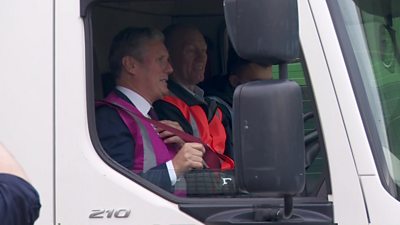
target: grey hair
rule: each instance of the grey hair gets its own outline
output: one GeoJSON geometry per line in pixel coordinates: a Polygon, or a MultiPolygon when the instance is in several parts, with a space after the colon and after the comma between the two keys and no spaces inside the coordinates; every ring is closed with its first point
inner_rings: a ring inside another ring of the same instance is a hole
{"type": "Polygon", "coordinates": [[[131,56],[139,60],[143,60],[143,46],[145,42],[156,40],[164,41],[164,36],[162,32],[154,28],[142,28],[128,27],[121,31],[114,37],[110,48],[109,57],[109,61],[110,69],[113,74],[115,79],[119,77],[122,69],[122,61],[123,57],[127,56],[131,56]]]}

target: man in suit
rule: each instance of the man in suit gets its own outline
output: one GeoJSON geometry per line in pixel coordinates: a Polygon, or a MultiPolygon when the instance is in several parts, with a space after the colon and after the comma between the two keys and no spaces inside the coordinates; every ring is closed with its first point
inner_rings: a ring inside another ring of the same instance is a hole
{"type": "Polygon", "coordinates": [[[15,225],[32,225],[39,215],[40,205],[39,195],[32,185],[28,184],[28,179],[25,173],[19,164],[15,160],[11,154],[0,144],[0,224],[15,225]]]}
{"type": "MultiPolygon", "coordinates": [[[[205,151],[204,146],[198,143],[186,143],[170,132],[156,127],[142,117],[156,117],[152,113],[152,103],[168,94],[167,81],[173,70],[169,62],[169,54],[164,44],[164,36],[160,31],[148,28],[126,28],[114,37],[110,52],[109,61],[117,86],[105,99],[106,104],[100,104],[96,110],[96,121],[98,136],[104,149],[115,161],[164,189],[172,192],[177,179],[189,170],[203,167],[202,157],[205,151]]],[[[160,121],[176,128],[180,128],[177,123],[170,121],[160,121]]]]}

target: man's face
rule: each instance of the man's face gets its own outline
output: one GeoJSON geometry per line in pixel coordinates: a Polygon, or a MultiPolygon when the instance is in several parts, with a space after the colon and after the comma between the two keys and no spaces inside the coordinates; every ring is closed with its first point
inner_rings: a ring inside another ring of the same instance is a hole
{"type": "Polygon", "coordinates": [[[204,80],[204,75],[207,59],[207,46],[204,38],[202,34],[195,30],[190,30],[183,33],[180,40],[176,40],[177,44],[174,46],[179,46],[176,50],[172,49],[174,52],[172,59],[175,71],[174,76],[176,76],[177,80],[185,85],[195,85],[204,80]]]}
{"type": "Polygon", "coordinates": [[[146,42],[143,51],[142,60],[137,62],[137,74],[141,84],[141,92],[151,103],[161,98],[169,93],[167,86],[168,75],[174,72],[169,62],[169,55],[167,50],[163,42],[159,40],[155,40],[146,42]]]}

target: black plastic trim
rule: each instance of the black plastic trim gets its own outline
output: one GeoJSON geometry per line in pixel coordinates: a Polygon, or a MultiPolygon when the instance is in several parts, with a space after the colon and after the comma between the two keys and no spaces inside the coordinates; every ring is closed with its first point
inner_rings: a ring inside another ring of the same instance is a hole
{"type": "MultiPolygon", "coordinates": [[[[264,209],[277,209],[283,207],[283,199],[275,198],[269,198],[262,201],[256,201],[251,204],[249,203],[244,203],[234,202],[228,204],[224,204],[219,202],[211,205],[209,204],[182,204],[179,206],[181,210],[189,215],[194,217],[207,224],[252,224],[248,218],[242,221],[239,220],[235,223],[233,218],[229,218],[230,214],[234,215],[248,214],[250,210],[253,214],[255,210],[264,209]]],[[[308,198],[294,198],[294,207],[293,211],[294,215],[302,215],[304,211],[314,215],[314,218],[308,218],[309,220],[305,217],[301,224],[315,224],[313,223],[308,223],[313,219],[316,224],[333,224],[333,207],[332,203],[319,199],[306,197],[308,198]]],[[[282,224],[280,223],[274,223],[268,222],[268,224],[282,224]]],[[[255,224],[264,224],[263,222],[257,222],[255,224]]]]}
{"type": "Polygon", "coordinates": [[[89,10],[89,5],[93,3],[91,2],[97,1],[95,0],[81,0],[80,3],[80,13],[81,17],[85,17],[87,16],[88,8],[89,10]]]}
{"type": "Polygon", "coordinates": [[[132,0],[80,0],[80,13],[81,17],[85,17],[88,16],[89,11],[92,7],[92,5],[97,4],[101,2],[123,2],[134,1],[132,0]]]}

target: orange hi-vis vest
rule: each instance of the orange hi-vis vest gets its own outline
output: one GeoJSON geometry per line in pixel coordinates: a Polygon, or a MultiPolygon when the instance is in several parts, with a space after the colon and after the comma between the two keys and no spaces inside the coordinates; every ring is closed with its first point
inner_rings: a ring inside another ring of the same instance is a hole
{"type": "MultiPolygon", "coordinates": [[[[190,105],[177,96],[173,89],[170,89],[171,95],[164,97],[163,100],[175,106],[183,115],[190,125],[193,131],[193,135],[201,139],[204,143],[208,145],[217,152],[221,154],[224,154],[227,135],[224,126],[222,122],[222,112],[219,108],[215,107],[211,112],[206,112],[205,107],[207,103],[199,104],[192,104],[190,105]]],[[[232,169],[231,166],[224,163],[221,164],[222,169],[232,169]]]]}
{"type": "Polygon", "coordinates": [[[187,121],[191,124],[193,131],[193,135],[202,139],[204,143],[208,144],[208,145],[219,153],[223,154],[225,147],[226,136],[225,129],[222,123],[222,113],[220,109],[217,110],[213,118],[209,122],[205,113],[201,106],[196,105],[192,106],[189,106],[183,101],[177,97],[173,96],[167,96],[162,100],[164,100],[176,106],[182,113],[187,121]]]}

